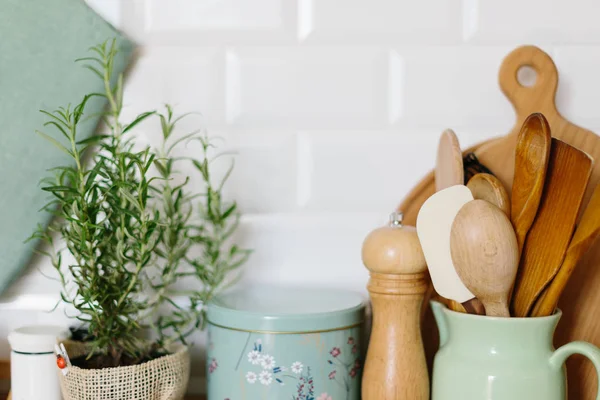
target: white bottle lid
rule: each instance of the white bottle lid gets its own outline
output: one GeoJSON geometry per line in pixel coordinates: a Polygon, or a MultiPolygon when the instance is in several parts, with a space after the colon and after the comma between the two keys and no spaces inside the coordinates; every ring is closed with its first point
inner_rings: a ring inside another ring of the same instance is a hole
{"type": "Polygon", "coordinates": [[[11,332],[8,336],[8,340],[13,351],[21,353],[35,354],[38,353],[54,353],[54,347],[58,340],[66,340],[70,335],[69,330],[61,326],[41,325],[36,325],[32,326],[26,326],[18,328],[11,332]]]}

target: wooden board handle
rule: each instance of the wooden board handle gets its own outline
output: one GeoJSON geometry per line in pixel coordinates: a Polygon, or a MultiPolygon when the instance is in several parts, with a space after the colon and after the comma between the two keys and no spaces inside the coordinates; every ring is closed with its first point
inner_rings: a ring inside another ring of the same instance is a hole
{"type": "Polygon", "coordinates": [[[505,57],[499,71],[499,84],[503,92],[512,103],[516,111],[519,125],[529,115],[535,112],[541,112],[548,118],[549,114],[556,115],[555,96],[558,85],[558,74],[556,66],[548,54],[534,46],[522,46],[513,51],[505,57]],[[522,85],[518,79],[519,69],[526,66],[531,67],[536,73],[536,80],[534,85],[530,87],[522,85]]]}

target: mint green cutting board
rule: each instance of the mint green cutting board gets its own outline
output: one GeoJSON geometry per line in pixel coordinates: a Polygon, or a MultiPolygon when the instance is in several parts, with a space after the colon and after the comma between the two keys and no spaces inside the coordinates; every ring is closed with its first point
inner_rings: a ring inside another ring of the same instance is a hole
{"type": "MultiPolygon", "coordinates": [[[[0,293],[4,290],[28,264],[37,243],[23,243],[34,231],[38,223],[48,224],[49,216],[38,211],[47,199],[47,194],[40,189],[39,181],[47,174],[46,169],[69,162],[68,157],[36,134],[35,129],[41,130],[46,119],[38,110],[43,109],[52,110],[67,103],[77,104],[86,93],[103,92],[103,85],[96,76],[74,60],[88,55],[89,48],[110,38],[117,38],[122,49],[115,67],[116,73],[123,71],[130,58],[133,46],[81,0],[0,0],[0,293]]],[[[93,134],[98,121],[98,117],[87,121],[80,130],[81,138],[93,134]]],[[[99,113],[105,106],[103,99],[96,98],[86,107],[90,115],[99,113]]]]}

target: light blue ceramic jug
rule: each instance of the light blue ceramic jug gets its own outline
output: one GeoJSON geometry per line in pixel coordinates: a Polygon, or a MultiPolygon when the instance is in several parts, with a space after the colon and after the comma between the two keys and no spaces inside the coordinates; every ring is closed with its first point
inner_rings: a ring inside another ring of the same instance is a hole
{"type": "Polygon", "coordinates": [[[586,342],[573,342],[554,350],[552,341],[555,329],[561,316],[560,310],[552,316],[536,318],[498,318],[459,313],[449,310],[439,302],[432,302],[431,306],[440,332],[440,348],[434,359],[432,386],[432,400],[563,400],[567,398],[564,362],[571,354],[581,354],[587,357],[594,363],[596,370],[600,372],[600,349],[586,342]]]}

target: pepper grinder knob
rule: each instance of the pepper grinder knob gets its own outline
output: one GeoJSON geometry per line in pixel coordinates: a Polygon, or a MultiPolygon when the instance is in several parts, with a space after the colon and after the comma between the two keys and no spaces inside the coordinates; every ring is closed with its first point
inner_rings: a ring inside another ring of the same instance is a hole
{"type": "Polygon", "coordinates": [[[395,212],[390,215],[390,221],[388,226],[381,227],[371,232],[366,238],[363,244],[362,251],[362,257],[364,265],[373,273],[392,274],[412,274],[425,273],[427,269],[426,263],[423,252],[414,227],[402,225],[402,213],[395,212]]]}
{"type": "Polygon", "coordinates": [[[371,298],[373,317],[372,330],[362,379],[362,399],[367,400],[429,400],[429,379],[420,327],[421,306],[428,286],[426,274],[427,266],[415,228],[411,226],[402,226],[402,213],[393,213],[390,217],[390,223],[371,232],[365,239],[362,249],[363,263],[370,272],[370,279],[367,287],[371,298]]]}

